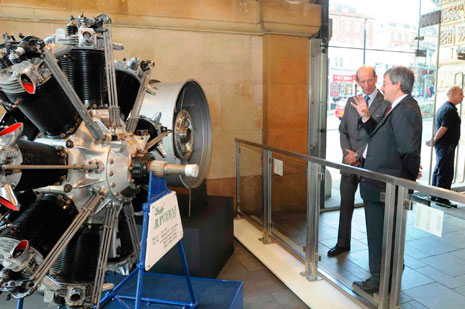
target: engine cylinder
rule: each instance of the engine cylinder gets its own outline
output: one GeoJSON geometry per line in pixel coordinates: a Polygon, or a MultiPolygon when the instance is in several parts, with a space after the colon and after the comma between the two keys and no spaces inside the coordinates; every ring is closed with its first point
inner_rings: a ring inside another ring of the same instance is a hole
{"type": "Polygon", "coordinates": [[[99,235],[99,225],[84,225],[76,234],[61,254],[54,265],[52,266],[51,273],[56,280],[67,283],[86,283],[93,282],[97,268],[100,238],[99,235]]]}
{"type": "Polygon", "coordinates": [[[103,50],[79,48],[75,48],[67,54],[59,59],[59,64],[70,83],[84,104],[86,104],[91,107],[103,107],[106,97],[107,85],[106,87],[105,64],[105,56],[103,50]]]}
{"type": "Polygon", "coordinates": [[[26,136],[27,140],[32,140],[39,134],[39,129],[23,114],[19,108],[13,108],[7,111],[3,116],[0,121],[0,125],[7,127],[19,122],[23,124],[23,129],[22,136],[26,136]]]}
{"type": "Polygon", "coordinates": [[[62,133],[65,134],[71,129],[76,128],[81,119],[54,77],[54,76],[38,87],[35,94],[31,94],[24,92],[18,94],[6,93],[5,94],[11,102],[17,102],[19,108],[23,114],[27,116],[34,125],[42,131],[51,136],[60,136],[62,133]]]}
{"type": "MultiPolygon", "coordinates": [[[[55,147],[40,143],[23,140],[17,140],[16,143],[20,150],[23,158],[22,165],[65,165],[67,161],[62,152],[58,151],[55,147]]],[[[22,171],[22,176],[15,190],[22,190],[33,189],[55,184],[56,183],[61,181],[67,173],[66,169],[26,169],[22,171]]]]}
{"type": "Polygon", "coordinates": [[[124,119],[127,119],[134,105],[140,85],[140,81],[136,75],[128,70],[125,70],[116,68],[115,71],[117,87],[117,93],[118,101],[120,108],[121,112],[124,116],[124,119]]]}
{"type": "Polygon", "coordinates": [[[8,57],[8,54],[5,53],[0,51],[0,69],[5,69],[12,65],[12,64],[8,57]]]}
{"type": "Polygon", "coordinates": [[[8,237],[20,240],[27,240],[31,246],[40,252],[43,256],[47,255],[67,228],[71,223],[76,213],[74,206],[67,206],[54,195],[47,195],[42,198],[38,199],[24,210],[14,221],[12,225],[5,228],[0,235],[0,239],[4,237],[8,237]]]}

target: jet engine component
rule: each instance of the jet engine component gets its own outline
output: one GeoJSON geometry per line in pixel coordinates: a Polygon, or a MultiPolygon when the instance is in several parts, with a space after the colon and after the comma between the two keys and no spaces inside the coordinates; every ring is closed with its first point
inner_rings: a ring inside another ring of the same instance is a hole
{"type": "Polygon", "coordinates": [[[150,75],[154,66],[153,61],[134,58],[116,63],[113,59],[113,49],[121,49],[121,45],[113,43],[111,37],[111,18],[104,14],[90,19],[82,15],[78,17],[71,17],[66,29],[57,29],[56,34],[43,40],[33,36],[20,36],[18,40],[11,35],[3,34],[4,43],[0,44],[0,102],[6,110],[0,124],[0,291],[8,293],[10,297],[24,298],[38,290],[44,293],[44,300],[52,304],[84,308],[98,306],[106,270],[128,274],[135,264],[139,253],[139,242],[134,215],[134,198],[146,185],[151,172],[156,177],[166,177],[170,185],[198,186],[205,177],[210,158],[211,144],[211,127],[209,110],[205,95],[197,82],[191,80],[177,84],[150,83],[150,75]]]}

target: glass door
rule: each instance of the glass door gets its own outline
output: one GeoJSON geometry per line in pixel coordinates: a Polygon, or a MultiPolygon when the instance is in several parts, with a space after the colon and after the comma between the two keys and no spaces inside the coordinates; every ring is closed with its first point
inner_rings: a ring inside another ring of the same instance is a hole
{"type": "MultiPolygon", "coordinates": [[[[464,5],[464,1],[458,1],[444,0],[441,5],[440,42],[438,47],[439,53],[439,63],[437,86],[437,98],[436,111],[447,99],[446,92],[449,87],[455,85],[464,88],[465,56],[465,32],[464,5]]],[[[463,127],[464,123],[463,112],[463,103],[457,106],[462,122],[462,136],[456,150],[454,178],[452,188],[459,191],[465,191],[465,140],[463,127]]],[[[432,168],[434,168],[435,162],[435,157],[432,161],[432,168]]]]}
{"type": "MultiPolygon", "coordinates": [[[[416,53],[417,45],[419,9],[420,0],[413,1],[397,0],[388,1],[384,0],[329,0],[329,16],[331,20],[331,39],[328,46],[328,91],[326,130],[327,141],[326,150],[326,160],[342,163],[343,156],[340,144],[339,124],[348,98],[361,93],[356,81],[355,73],[360,66],[366,65],[375,67],[378,78],[377,88],[381,89],[384,72],[395,65],[401,65],[413,69],[419,77],[417,82],[422,84],[415,89],[415,95],[421,95],[422,107],[427,108],[426,100],[433,101],[431,97],[425,98],[426,84],[434,84],[435,76],[436,62],[431,60],[437,55],[431,50],[428,56],[428,62],[424,59],[417,60],[416,53]],[[425,71],[429,73],[430,78],[422,77],[425,71]],[[421,69],[417,67],[417,62],[421,62],[421,69]],[[424,68],[427,64],[432,70],[424,68]]],[[[331,189],[326,191],[325,209],[337,209],[340,204],[340,181],[341,177],[339,172],[328,168],[332,181],[331,189]]],[[[358,192],[355,197],[355,203],[361,206],[362,200],[358,192]]],[[[429,0],[429,4],[424,6],[434,10],[434,2],[429,0]]],[[[426,41],[420,41],[421,45],[431,41],[429,36],[426,41]]],[[[429,163],[422,163],[429,168],[429,163]]],[[[438,41],[436,33],[434,40],[438,41]]],[[[424,175],[425,180],[430,176],[424,175]]],[[[435,50],[434,46],[429,48],[435,50]]]]}
{"type": "Polygon", "coordinates": [[[423,169],[423,177],[418,180],[421,184],[431,184],[431,178],[435,163],[434,148],[426,145],[426,141],[431,140],[434,134],[434,119],[437,109],[443,102],[446,89],[444,84],[438,83],[438,68],[441,57],[441,49],[439,49],[441,28],[441,1],[424,0],[420,0],[419,9],[419,19],[415,48],[415,63],[411,68],[415,74],[415,81],[413,95],[419,104],[423,120],[422,149],[421,154],[421,162],[423,169]]]}

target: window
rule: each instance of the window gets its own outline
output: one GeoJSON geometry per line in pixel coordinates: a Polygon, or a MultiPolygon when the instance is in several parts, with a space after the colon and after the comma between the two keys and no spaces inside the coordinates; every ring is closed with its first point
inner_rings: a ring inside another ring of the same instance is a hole
{"type": "Polygon", "coordinates": [[[350,26],[350,22],[346,22],[344,26],[345,33],[346,32],[350,32],[351,27],[350,26]]]}

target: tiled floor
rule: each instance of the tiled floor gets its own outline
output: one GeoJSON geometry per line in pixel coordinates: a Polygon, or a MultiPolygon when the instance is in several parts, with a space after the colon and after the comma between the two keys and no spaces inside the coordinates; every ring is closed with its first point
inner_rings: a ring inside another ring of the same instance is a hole
{"type": "MultiPolygon", "coordinates": [[[[401,308],[464,308],[465,304],[465,220],[448,214],[444,214],[443,237],[437,237],[418,229],[414,226],[415,212],[409,212],[407,222],[407,229],[405,255],[404,259],[406,265],[403,275],[401,298],[401,308]]],[[[336,244],[339,211],[322,213],[320,217],[319,246],[319,251],[322,258],[320,266],[345,285],[350,288],[353,281],[369,277],[368,256],[368,249],[366,243],[366,235],[364,209],[360,208],[355,210],[353,219],[351,251],[334,258],[328,258],[325,253],[336,244]]],[[[284,215],[274,215],[273,218],[279,218],[279,222],[274,221],[274,227],[293,240],[299,245],[303,246],[305,241],[305,216],[302,212],[284,215]]]]}
{"type": "Polygon", "coordinates": [[[246,249],[240,243],[235,240],[235,249],[233,254],[218,276],[218,279],[229,280],[243,281],[244,304],[244,308],[295,308],[309,308],[297,297],[259,261],[246,249]]]}

